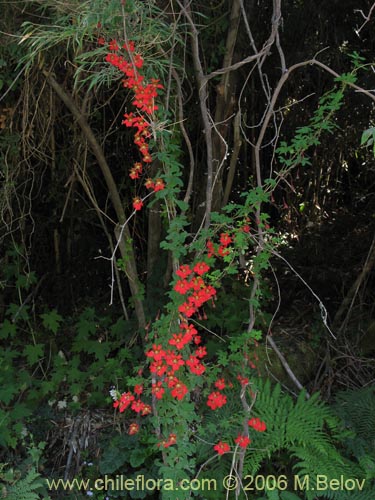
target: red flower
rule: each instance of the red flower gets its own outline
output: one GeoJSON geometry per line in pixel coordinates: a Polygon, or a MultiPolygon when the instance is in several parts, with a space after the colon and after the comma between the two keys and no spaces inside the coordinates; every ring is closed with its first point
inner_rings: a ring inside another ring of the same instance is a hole
{"type": "Polygon", "coordinates": [[[126,51],[130,52],[134,52],[135,48],[134,46],[134,42],[133,41],[129,41],[128,45],[127,43],[123,44],[122,49],[123,47],[126,51]]]}
{"type": "Polygon", "coordinates": [[[204,365],[198,362],[199,363],[192,363],[189,368],[190,368],[191,373],[200,376],[205,372],[206,368],[204,365]]]}
{"type": "Polygon", "coordinates": [[[198,291],[200,292],[195,292],[188,298],[188,302],[193,306],[196,308],[198,308],[207,300],[204,292],[202,291],[198,291]]]}
{"type": "Polygon", "coordinates": [[[103,37],[99,37],[97,41],[98,45],[100,45],[104,46],[105,44],[105,39],[103,37]]]}
{"type": "Polygon", "coordinates": [[[195,356],[198,358],[202,358],[206,356],[207,354],[206,347],[204,346],[205,347],[200,346],[202,347],[198,347],[195,352],[195,356]]]}
{"type": "Polygon", "coordinates": [[[241,435],[237,435],[239,436],[235,439],[235,443],[239,445],[240,447],[245,448],[251,443],[251,441],[247,436],[241,435]]]}
{"type": "Polygon", "coordinates": [[[170,389],[176,386],[176,384],[180,381],[174,375],[172,371],[170,374],[169,372],[165,379],[165,381],[167,385],[170,389]]]}
{"type": "Polygon", "coordinates": [[[172,432],[169,436],[168,441],[163,441],[163,443],[162,443],[164,448],[168,448],[168,447],[173,445],[176,444],[176,434],[172,434],[172,432]]]}
{"type": "Polygon", "coordinates": [[[152,410],[151,406],[147,404],[145,404],[141,412],[142,417],[143,416],[147,416],[145,415],[151,414],[152,410]]]}
{"type": "Polygon", "coordinates": [[[264,432],[266,429],[266,425],[264,421],[262,421],[258,418],[252,418],[248,421],[248,425],[253,428],[257,431],[260,432],[264,432]]]}
{"type": "Polygon", "coordinates": [[[232,241],[232,239],[229,235],[228,233],[221,233],[220,237],[220,241],[221,245],[225,247],[229,245],[232,241]]]}
{"type": "Polygon", "coordinates": [[[152,179],[150,178],[148,178],[145,183],[145,187],[148,189],[154,189],[154,183],[152,179]]]}
{"type": "Polygon", "coordinates": [[[196,308],[194,307],[190,304],[185,302],[186,303],[184,303],[178,307],[179,312],[185,315],[185,316],[190,317],[196,312],[196,308]]]}
{"type": "Polygon", "coordinates": [[[226,396],[220,393],[220,392],[215,391],[210,394],[209,393],[207,404],[212,410],[214,410],[221,407],[226,404],[227,400],[226,396]]]}
{"type": "Polygon", "coordinates": [[[208,252],[207,254],[208,258],[213,257],[211,256],[215,255],[215,251],[213,243],[209,240],[208,240],[206,244],[206,245],[208,252]]]}
{"type": "Polygon", "coordinates": [[[220,455],[222,455],[227,452],[230,451],[230,445],[226,443],[221,441],[218,443],[213,447],[216,452],[220,455]]]}
{"type": "Polygon", "coordinates": [[[146,163],[150,163],[152,162],[152,158],[150,154],[148,153],[146,153],[143,157],[143,161],[146,163]]]}
{"type": "Polygon", "coordinates": [[[179,351],[181,349],[190,342],[190,339],[185,335],[181,333],[177,334],[173,334],[171,340],[170,338],[168,342],[170,345],[174,345],[179,351]]]}
{"type": "Polygon", "coordinates": [[[196,264],[193,269],[196,274],[201,275],[205,274],[210,268],[205,262],[200,262],[196,264]]]}
{"type": "Polygon", "coordinates": [[[125,393],[124,393],[119,397],[121,398],[113,403],[113,407],[115,408],[119,407],[119,409],[120,413],[124,412],[128,407],[134,400],[135,399],[133,395],[129,392],[125,393]]]}
{"type": "Polygon", "coordinates": [[[138,395],[141,395],[143,391],[143,385],[139,384],[138,384],[136,385],[135,385],[134,389],[134,393],[138,395]]]}
{"type": "Polygon", "coordinates": [[[143,202],[141,198],[139,197],[135,197],[133,200],[133,206],[134,210],[139,211],[143,206],[143,202]]]}
{"type": "Polygon", "coordinates": [[[181,383],[183,382],[178,381],[174,387],[171,392],[171,395],[175,398],[181,401],[188,392],[188,389],[185,384],[181,383]]]}
{"type": "Polygon", "coordinates": [[[214,384],[217,389],[221,390],[225,389],[226,385],[224,379],[222,378],[223,379],[219,379],[214,383],[216,384],[214,384]]]}
{"type": "Polygon", "coordinates": [[[205,367],[197,357],[193,355],[191,355],[188,360],[185,361],[186,365],[189,366],[191,373],[201,376],[205,371],[206,369],[205,367]]]}
{"type": "Polygon", "coordinates": [[[188,281],[183,279],[184,280],[179,280],[176,284],[175,283],[174,290],[183,295],[187,293],[186,292],[190,290],[191,286],[191,285],[188,281]]]}
{"type": "Polygon", "coordinates": [[[204,280],[199,276],[197,276],[193,278],[190,283],[193,290],[198,291],[203,288],[205,287],[205,285],[204,280]]]}
{"type": "Polygon", "coordinates": [[[171,366],[171,368],[173,372],[177,371],[180,367],[184,365],[185,363],[180,354],[177,354],[173,351],[171,351],[166,354],[165,359],[166,363],[171,366]]]}
{"type": "Polygon", "coordinates": [[[153,361],[150,365],[150,372],[153,373],[158,374],[156,375],[161,376],[167,371],[167,367],[164,361],[165,360],[156,360],[158,361],[153,361]]]}
{"type": "Polygon", "coordinates": [[[155,361],[163,359],[165,355],[165,351],[163,349],[161,344],[158,345],[154,344],[153,343],[152,349],[146,352],[146,356],[149,357],[154,358],[155,361]]]}
{"type": "Polygon", "coordinates": [[[230,251],[224,246],[220,246],[218,250],[218,255],[222,257],[223,257],[230,254],[230,251]]]}
{"type": "Polygon", "coordinates": [[[193,324],[188,324],[184,322],[180,324],[180,329],[182,330],[186,330],[187,335],[188,333],[192,337],[198,333],[198,332],[194,326],[193,324]]]}
{"type": "Polygon", "coordinates": [[[128,432],[129,435],[133,435],[139,432],[139,425],[137,423],[134,423],[130,424],[128,432]]]}
{"type": "Polygon", "coordinates": [[[139,399],[132,402],[131,409],[137,413],[141,413],[143,411],[145,404],[139,399]]]}
{"type": "Polygon", "coordinates": [[[142,172],[138,170],[133,167],[133,168],[130,169],[129,177],[134,180],[139,178],[140,173],[142,172]]]}
{"type": "Polygon", "coordinates": [[[249,383],[249,379],[247,377],[243,377],[240,375],[238,375],[237,378],[242,386],[248,385],[249,383]]]}
{"type": "Polygon", "coordinates": [[[159,191],[163,190],[165,188],[165,184],[161,178],[157,178],[155,181],[154,191],[156,192],[159,191]]]}
{"type": "Polygon", "coordinates": [[[152,384],[152,394],[158,399],[162,399],[165,390],[162,386],[162,382],[160,381],[157,382],[152,384]]]}
{"type": "Polygon", "coordinates": [[[181,278],[185,278],[191,274],[192,272],[192,271],[188,265],[183,265],[179,267],[180,268],[176,271],[176,275],[180,277],[181,278]]]}
{"type": "Polygon", "coordinates": [[[109,43],[109,50],[112,51],[118,51],[119,49],[119,47],[116,41],[117,40],[111,40],[109,43]]]}
{"type": "Polygon", "coordinates": [[[136,54],[134,57],[134,65],[138,68],[142,68],[144,62],[142,56],[140,54],[136,54]]]}

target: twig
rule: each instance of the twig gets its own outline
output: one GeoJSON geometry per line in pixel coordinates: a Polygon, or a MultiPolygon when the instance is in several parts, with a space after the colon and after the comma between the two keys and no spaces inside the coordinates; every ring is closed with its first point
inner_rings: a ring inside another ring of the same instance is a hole
{"type": "Polygon", "coordinates": [[[373,11],[375,8],[375,2],[371,7],[367,16],[365,16],[362,10],[355,10],[355,12],[360,12],[364,18],[365,20],[358,30],[355,30],[355,32],[359,37],[359,35],[361,31],[367,23],[371,20],[371,16],[373,11]]]}
{"type": "Polygon", "coordinates": [[[332,325],[333,328],[337,328],[339,335],[343,331],[348,319],[350,312],[355,300],[360,287],[363,282],[365,278],[371,271],[375,264],[375,236],[374,236],[364,264],[361,272],[356,279],[342,302],[338,310],[335,315],[332,325]],[[342,317],[349,305],[349,308],[345,318],[340,327],[338,325],[342,317]]]}
{"type": "MultiPolygon", "coordinates": [[[[287,361],[276,345],[271,335],[268,335],[266,339],[267,340],[278,357],[284,368],[292,381],[299,390],[303,390],[304,388],[295,375],[287,361]]],[[[309,398],[310,394],[306,391],[306,397],[309,398]]]]}

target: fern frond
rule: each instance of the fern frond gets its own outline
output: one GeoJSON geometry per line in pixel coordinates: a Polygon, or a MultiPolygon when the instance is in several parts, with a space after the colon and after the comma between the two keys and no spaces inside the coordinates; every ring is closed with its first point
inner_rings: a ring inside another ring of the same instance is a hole
{"type": "Polygon", "coordinates": [[[35,468],[31,468],[27,473],[26,476],[20,479],[10,486],[6,488],[6,496],[7,500],[40,500],[39,490],[44,489],[44,485],[42,479],[40,475],[35,468]]]}

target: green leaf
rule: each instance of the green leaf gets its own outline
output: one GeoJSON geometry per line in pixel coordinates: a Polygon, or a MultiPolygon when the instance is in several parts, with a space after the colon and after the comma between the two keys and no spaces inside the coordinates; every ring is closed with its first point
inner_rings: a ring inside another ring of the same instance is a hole
{"type": "MultiPolygon", "coordinates": [[[[15,395],[19,392],[19,387],[15,384],[10,384],[8,385],[4,385],[1,390],[0,393],[0,398],[1,402],[5,405],[8,405],[12,400],[15,395]]],[[[1,422],[1,417],[0,420],[1,422]]]]}
{"type": "Polygon", "coordinates": [[[59,328],[59,324],[63,319],[61,315],[59,315],[55,309],[54,309],[47,313],[41,314],[42,322],[43,320],[43,325],[46,329],[51,331],[55,334],[56,334],[59,328]]]}
{"type": "Polygon", "coordinates": [[[0,338],[5,339],[14,337],[16,334],[16,325],[8,320],[6,319],[3,323],[0,328],[0,338]]]}
{"type": "Polygon", "coordinates": [[[136,468],[143,464],[144,463],[146,458],[147,458],[147,454],[144,452],[148,449],[146,448],[136,448],[131,452],[130,457],[130,465],[135,468],[136,468]]]}
{"type": "Polygon", "coordinates": [[[34,345],[28,345],[24,348],[23,353],[27,358],[28,363],[32,365],[34,364],[40,359],[44,356],[44,344],[36,344],[34,345]]]}
{"type": "Polygon", "coordinates": [[[112,474],[127,462],[126,454],[123,450],[113,447],[105,449],[103,458],[100,463],[99,468],[101,474],[112,474]]]}

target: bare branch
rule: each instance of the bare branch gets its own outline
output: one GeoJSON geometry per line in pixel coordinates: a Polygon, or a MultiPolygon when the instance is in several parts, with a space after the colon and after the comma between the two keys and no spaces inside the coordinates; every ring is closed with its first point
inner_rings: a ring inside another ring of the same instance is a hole
{"type": "MultiPolygon", "coordinates": [[[[271,335],[267,335],[267,340],[278,357],[281,363],[288,374],[290,378],[294,384],[299,390],[303,390],[304,388],[303,386],[297,378],[291,368],[287,361],[281,352],[276,345],[271,335]]],[[[306,391],[306,397],[309,398],[310,394],[306,391]]]]}
{"type": "Polygon", "coordinates": [[[375,1],[374,3],[371,7],[367,16],[365,16],[362,10],[355,10],[355,12],[360,12],[362,16],[365,20],[358,30],[355,30],[356,33],[359,37],[359,35],[361,31],[364,27],[371,19],[372,13],[375,8],[375,1]]]}
{"type": "Polygon", "coordinates": [[[204,227],[208,228],[210,224],[210,220],[212,203],[213,171],[212,129],[209,117],[210,115],[208,105],[208,94],[206,82],[206,78],[204,74],[199,52],[198,32],[193,20],[189,0],[185,0],[185,5],[181,4],[180,0],[177,1],[190,25],[191,29],[192,52],[195,71],[199,89],[199,100],[200,106],[204,129],[206,148],[207,173],[206,196],[206,203],[204,221],[204,227]]]}

